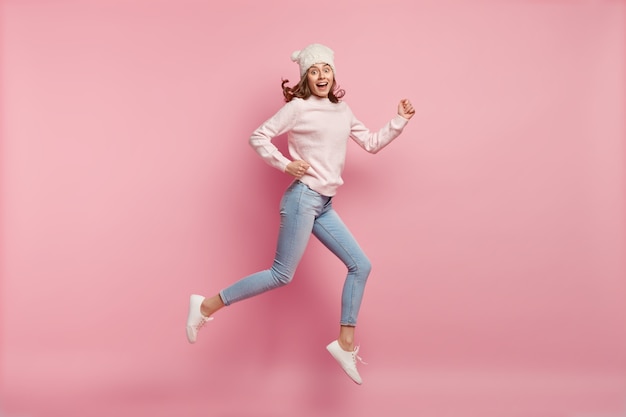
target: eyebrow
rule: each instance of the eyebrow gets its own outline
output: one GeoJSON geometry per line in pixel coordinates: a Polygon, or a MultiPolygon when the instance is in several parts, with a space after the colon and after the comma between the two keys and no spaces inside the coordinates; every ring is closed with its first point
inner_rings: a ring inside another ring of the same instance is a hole
{"type": "MultiPolygon", "coordinates": [[[[330,68],[332,69],[330,65],[328,64],[324,64],[321,68],[321,69],[330,68]]],[[[309,71],[311,70],[320,69],[320,67],[318,67],[314,65],[315,66],[311,66],[311,69],[310,67],[309,71]]]]}

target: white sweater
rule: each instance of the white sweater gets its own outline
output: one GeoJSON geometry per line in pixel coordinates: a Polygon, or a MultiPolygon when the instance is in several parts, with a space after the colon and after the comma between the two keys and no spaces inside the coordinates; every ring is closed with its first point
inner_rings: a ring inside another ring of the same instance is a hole
{"type": "Polygon", "coordinates": [[[270,165],[284,172],[287,165],[293,160],[304,160],[311,166],[300,180],[312,189],[325,196],[334,196],[339,186],[343,184],[342,173],[344,166],[347,147],[347,139],[351,138],[369,153],[376,153],[398,136],[409,121],[399,115],[395,117],[376,133],[370,132],[353,114],[351,110],[345,102],[333,103],[329,100],[312,95],[309,99],[294,98],[283,106],[277,113],[255,130],[249,140],[250,144],[261,157],[270,165]],[[272,139],[288,131],[288,147],[291,160],[284,156],[272,142],[272,139]]]}

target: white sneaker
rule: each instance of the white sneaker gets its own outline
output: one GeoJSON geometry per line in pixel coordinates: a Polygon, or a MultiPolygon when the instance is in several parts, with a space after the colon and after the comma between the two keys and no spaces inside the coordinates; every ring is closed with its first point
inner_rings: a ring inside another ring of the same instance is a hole
{"type": "Polygon", "coordinates": [[[366,364],[357,354],[359,350],[358,346],[352,351],[346,351],[342,349],[337,340],[335,340],[326,347],[330,353],[337,361],[349,377],[357,384],[362,384],[362,380],[358,372],[356,363],[357,359],[362,363],[366,364]]]}
{"type": "Polygon", "coordinates": [[[190,343],[195,343],[197,338],[197,334],[203,325],[208,321],[213,320],[213,317],[209,317],[205,316],[201,313],[201,305],[205,298],[205,297],[195,294],[190,296],[189,310],[186,328],[187,338],[190,343]]]}

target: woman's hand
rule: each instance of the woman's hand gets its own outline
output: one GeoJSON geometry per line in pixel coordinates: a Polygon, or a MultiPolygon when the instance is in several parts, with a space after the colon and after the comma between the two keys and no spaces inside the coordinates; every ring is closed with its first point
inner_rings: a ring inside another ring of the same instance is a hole
{"type": "Polygon", "coordinates": [[[398,107],[398,114],[408,120],[412,118],[413,117],[415,113],[415,109],[413,107],[411,103],[408,99],[402,99],[399,104],[398,107]]]}
{"type": "Polygon", "coordinates": [[[300,160],[296,160],[289,163],[285,169],[286,173],[295,177],[296,179],[300,179],[310,167],[310,164],[304,161],[300,160]]]}

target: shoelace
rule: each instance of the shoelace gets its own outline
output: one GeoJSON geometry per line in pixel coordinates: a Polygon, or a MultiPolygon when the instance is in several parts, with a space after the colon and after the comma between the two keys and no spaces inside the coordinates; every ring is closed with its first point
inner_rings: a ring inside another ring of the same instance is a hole
{"type": "Polygon", "coordinates": [[[367,365],[367,364],[359,355],[358,357],[358,352],[360,348],[360,346],[356,346],[354,349],[354,351],[352,353],[354,363],[356,364],[357,358],[358,360],[358,361],[365,365],[367,365]]]}
{"type": "Polygon", "coordinates": [[[195,326],[196,331],[198,331],[209,321],[213,320],[213,317],[203,317],[199,320],[201,321],[195,326]]]}

